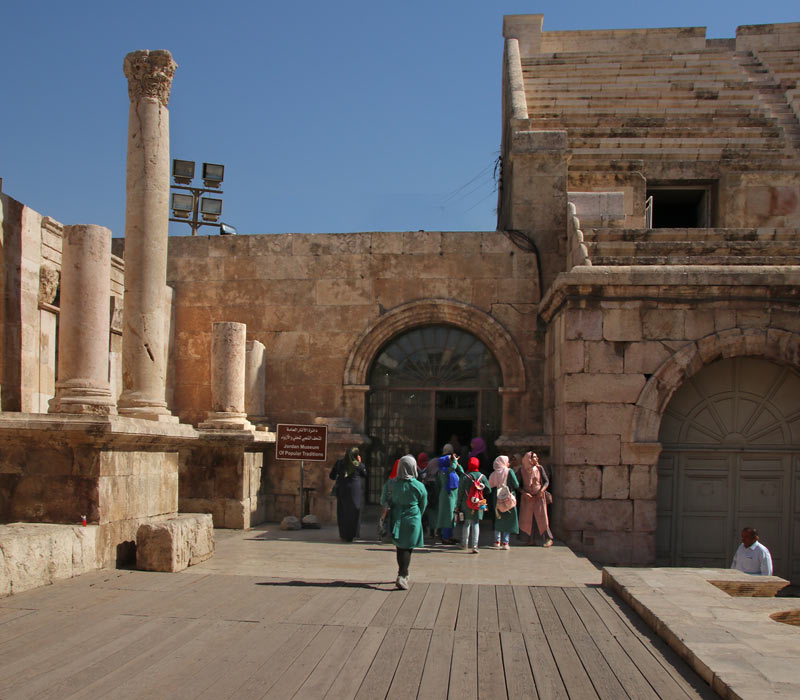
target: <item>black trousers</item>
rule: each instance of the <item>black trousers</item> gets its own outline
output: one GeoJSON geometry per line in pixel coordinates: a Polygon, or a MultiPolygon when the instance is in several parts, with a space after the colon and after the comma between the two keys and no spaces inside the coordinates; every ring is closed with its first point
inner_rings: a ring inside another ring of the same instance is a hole
{"type": "Polygon", "coordinates": [[[412,551],[412,549],[402,549],[398,547],[396,549],[396,554],[398,566],[398,576],[407,577],[409,568],[412,551]]]}

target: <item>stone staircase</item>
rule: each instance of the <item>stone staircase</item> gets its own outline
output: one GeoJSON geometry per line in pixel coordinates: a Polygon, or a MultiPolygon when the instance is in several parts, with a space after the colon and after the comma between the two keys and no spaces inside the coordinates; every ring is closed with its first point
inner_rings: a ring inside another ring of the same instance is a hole
{"type": "Polygon", "coordinates": [[[773,50],[775,51],[739,52],[734,53],[734,59],[741,69],[751,77],[751,83],[756,89],[770,116],[774,118],[786,141],[787,147],[795,157],[800,153],[800,121],[787,100],[787,90],[795,89],[800,75],[800,59],[797,50],[773,50]]]}
{"type": "Polygon", "coordinates": [[[796,229],[771,228],[759,229],[702,229],[698,228],[672,229],[591,229],[583,231],[585,244],[593,266],[649,265],[800,265],[800,232],[796,229]]]}
{"type": "MultiPolygon", "coordinates": [[[[798,125],[780,85],[768,71],[762,74],[758,59],[750,52],[737,54],[728,47],[714,47],[686,52],[555,53],[523,58],[522,63],[529,117],[533,129],[567,129],[573,167],[593,161],[627,160],[708,162],[729,160],[745,163],[745,170],[757,167],[779,168],[798,158],[798,125]]],[[[787,55],[780,65],[786,82],[800,75],[800,70],[787,55]]]]}

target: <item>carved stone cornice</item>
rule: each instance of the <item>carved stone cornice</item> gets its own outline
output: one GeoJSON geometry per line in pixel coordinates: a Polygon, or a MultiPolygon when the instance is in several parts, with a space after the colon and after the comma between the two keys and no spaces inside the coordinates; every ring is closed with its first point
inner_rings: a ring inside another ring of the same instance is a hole
{"type": "Polygon", "coordinates": [[[125,57],[123,67],[124,74],[128,79],[128,87],[129,97],[132,102],[142,98],[157,98],[164,107],[168,105],[172,81],[177,65],[169,51],[165,50],[140,50],[129,53],[125,57]]]}

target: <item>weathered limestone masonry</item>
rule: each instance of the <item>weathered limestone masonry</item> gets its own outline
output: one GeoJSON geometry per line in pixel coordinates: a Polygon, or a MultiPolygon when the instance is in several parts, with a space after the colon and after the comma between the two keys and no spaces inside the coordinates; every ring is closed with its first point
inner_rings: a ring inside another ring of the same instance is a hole
{"type": "MultiPolygon", "coordinates": [[[[168,175],[169,158],[166,105],[174,65],[168,52],[136,52],[126,57],[125,68],[132,100],[129,136],[128,200],[129,266],[125,271],[126,310],[121,371],[127,412],[137,418],[116,416],[116,401],[109,384],[109,373],[115,373],[114,352],[109,353],[109,327],[120,306],[110,303],[109,273],[112,258],[108,230],[93,226],[71,226],[64,230],[57,395],[51,401],[51,415],[4,411],[0,417],[0,520],[90,524],[98,567],[132,560],[140,526],[166,520],[168,532],[191,541],[191,556],[178,556],[181,565],[210,556],[214,539],[200,534],[211,527],[209,516],[178,516],[178,451],[198,438],[194,427],[178,424],[166,408],[165,391],[168,317],[167,305],[170,295],[165,285],[168,175]]],[[[29,274],[21,248],[11,247],[11,255],[4,258],[5,306],[18,319],[17,307],[29,308],[24,273],[29,274]]],[[[17,211],[10,200],[3,198],[3,235],[11,243],[28,240],[32,254],[37,236],[45,243],[44,226],[39,234],[23,206],[17,211]],[[10,203],[11,217],[4,210],[10,203]]],[[[175,556],[163,557],[148,544],[148,563],[169,561],[170,571],[176,566],[175,556]]],[[[19,374],[15,365],[2,379],[15,391],[19,374]]],[[[4,336],[4,351],[13,349],[16,338],[4,336]]],[[[173,536],[170,550],[185,551],[173,536]]],[[[44,304],[52,306],[56,294],[49,294],[44,304]]],[[[21,387],[32,383],[22,374],[21,387]]]]}
{"type": "MultiPolygon", "coordinates": [[[[542,32],[542,15],[505,17],[503,177],[499,224],[533,234],[541,253],[545,291],[538,311],[546,327],[544,426],[552,441],[555,532],[574,548],[601,562],[654,563],[658,533],[668,562],[679,564],[690,539],[721,542],[713,560],[724,566],[743,523],[764,522],[786,576],[800,576],[797,505],[767,498],[779,478],[787,494],[799,477],[800,436],[790,409],[785,419],[773,414],[776,447],[765,436],[752,446],[735,430],[722,438],[732,470],[752,465],[745,478],[735,470],[701,483],[708,500],[680,521],[675,505],[692,482],[678,483],[677,469],[659,486],[662,424],[673,394],[711,364],[730,358],[756,358],[789,368],[796,375],[800,362],[800,129],[795,106],[800,24],[739,27],[735,40],[706,40],[704,28],[558,32],[542,32]],[[695,192],[692,228],[648,227],[645,218],[645,199],[652,194],[656,214],[672,209],[688,189],[695,192]],[[720,523],[728,518],[726,529],[689,530],[688,522],[720,523]],[[540,215],[552,201],[562,202],[550,214],[540,215]],[[750,491],[741,477],[763,485],[750,491]],[[538,165],[548,151],[549,167],[538,165]],[[664,189],[672,199],[658,201],[664,189]]],[[[697,465],[708,464],[711,437],[694,437],[697,465]]],[[[735,424],[744,408],[737,408],[728,420],[735,424]]],[[[672,444],[674,455],[690,448],[672,444]]],[[[689,475],[700,480],[701,466],[689,475]]],[[[742,393],[739,407],[752,399],[742,393]]]]}
{"type": "Polygon", "coordinates": [[[675,389],[706,365],[722,358],[754,356],[800,366],[800,269],[796,266],[746,267],[698,266],[650,268],[644,266],[578,267],[559,277],[540,307],[547,323],[547,413],[552,425],[556,479],[555,523],[568,544],[601,561],[655,562],[659,437],[662,416],[675,389]]]}
{"type": "MultiPolygon", "coordinates": [[[[265,519],[261,474],[265,447],[274,443],[274,434],[262,429],[256,433],[245,412],[246,378],[246,326],[240,323],[228,322],[216,322],[212,324],[211,355],[212,408],[205,421],[200,423],[200,436],[198,442],[182,454],[180,473],[180,510],[212,513],[216,527],[235,528],[247,528],[265,519]]],[[[251,361],[264,358],[251,352],[251,361]]]]}
{"type": "MultiPolygon", "coordinates": [[[[542,376],[544,357],[536,310],[539,300],[536,255],[517,246],[502,232],[416,232],[396,233],[308,234],[172,237],[169,242],[168,280],[175,290],[174,408],[183,421],[200,423],[213,399],[208,350],[214,321],[234,321],[246,324],[248,340],[264,344],[266,414],[269,423],[323,423],[329,426],[329,463],[306,464],[304,486],[311,489],[311,510],[323,521],[335,520],[328,477],[331,464],[350,444],[365,444],[365,401],[368,371],[380,348],[403,330],[435,323],[454,325],[476,335],[491,348],[503,369],[502,405],[503,435],[510,446],[542,440],[542,387],[533,378],[542,376]]],[[[260,497],[266,518],[274,521],[299,512],[299,463],[274,461],[272,449],[267,451],[260,497]]],[[[213,478],[203,488],[209,493],[213,478]]]]}

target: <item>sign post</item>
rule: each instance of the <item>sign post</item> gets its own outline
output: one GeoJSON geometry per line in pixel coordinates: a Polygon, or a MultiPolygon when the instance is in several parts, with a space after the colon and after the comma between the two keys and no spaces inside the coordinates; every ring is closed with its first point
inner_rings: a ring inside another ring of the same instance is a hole
{"type": "Polygon", "coordinates": [[[277,424],[276,451],[276,460],[300,460],[300,519],[304,514],[304,461],[327,461],[327,425],[277,424]]]}

